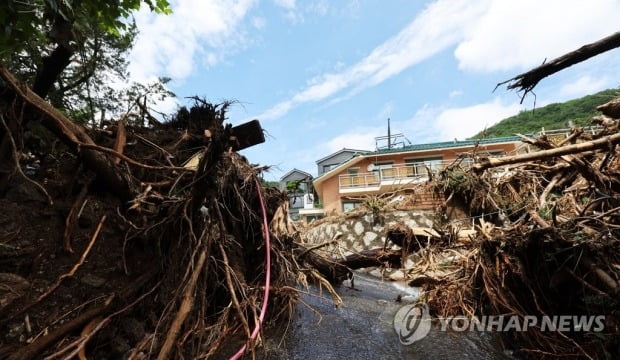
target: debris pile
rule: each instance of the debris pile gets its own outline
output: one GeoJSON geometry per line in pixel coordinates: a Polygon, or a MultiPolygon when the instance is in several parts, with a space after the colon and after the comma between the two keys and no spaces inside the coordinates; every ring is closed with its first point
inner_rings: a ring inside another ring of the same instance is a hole
{"type": "Polygon", "coordinates": [[[541,331],[540,327],[530,327],[526,332],[512,331],[504,334],[506,348],[516,349],[523,356],[536,358],[566,356],[592,358],[617,358],[620,354],[620,243],[620,161],[618,117],[612,105],[599,107],[604,114],[593,119],[604,129],[594,136],[576,128],[562,142],[555,144],[544,136],[533,138],[522,136],[523,140],[540,151],[497,159],[484,159],[469,171],[456,164],[442,172],[435,180],[436,189],[447,197],[466,205],[472,216],[487,214],[476,226],[477,233],[466,246],[468,250],[453,258],[450,266],[460,270],[443,277],[441,282],[427,285],[426,299],[436,316],[507,315],[549,317],[560,315],[585,316],[605,316],[604,331],[596,332],[574,328],[570,331],[541,331]],[[499,172],[496,166],[504,166],[499,172]]]}

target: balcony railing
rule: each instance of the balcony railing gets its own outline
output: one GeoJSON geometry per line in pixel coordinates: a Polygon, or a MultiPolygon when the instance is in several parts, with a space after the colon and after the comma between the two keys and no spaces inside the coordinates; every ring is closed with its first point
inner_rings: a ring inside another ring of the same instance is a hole
{"type": "MultiPolygon", "coordinates": [[[[453,164],[455,160],[448,160],[444,161],[433,161],[419,162],[408,164],[399,164],[384,168],[380,168],[372,172],[352,174],[339,175],[339,190],[355,191],[357,189],[362,189],[366,190],[370,189],[377,190],[384,185],[388,186],[411,183],[428,178],[428,170],[434,173],[444,169],[449,165],[453,164]]],[[[570,135],[570,129],[544,130],[531,136],[539,136],[544,133],[552,142],[560,142],[570,135]]],[[[461,160],[460,165],[465,168],[469,168],[473,163],[473,159],[469,158],[465,158],[461,160]]],[[[599,126],[591,126],[582,128],[586,131],[595,134],[603,128],[599,126]]],[[[513,155],[522,150],[518,148],[510,152],[499,155],[491,155],[491,157],[513,155]]],[[[501,168],[493,169],[493,173],[499,174],[505,169],[501,168]]]]}
{"type": "MultiPolygon", "coordinates": [[[[382,185],[389,185],[409,183],[421,179],[428,178],[428,171],[436,172],[443,169],[448,165],[453,163],[453,161],[432,161],[427,163],[398,164],[388,168],[380,168],[373,172],[353,174],[345,174],[339,176],[339,189],[345,189],[368,188],[379,187],[382,185]]],[[[464,161],[462,164],[468,166],[464,161]]]]}

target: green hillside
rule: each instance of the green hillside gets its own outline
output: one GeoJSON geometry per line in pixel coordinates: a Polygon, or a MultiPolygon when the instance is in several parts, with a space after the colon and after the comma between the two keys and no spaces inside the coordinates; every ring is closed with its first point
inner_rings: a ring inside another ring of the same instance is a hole
{"type": "Polygon", "coordinates": [[[591,125],[590,119],[593,115],[597,114],[596,107],[608,101],[614,97],[620,94],[620,88],[615,88],[602,91],[598,93],[561,103],[556,103],[552,104],[532,110],[525,110],[516,115],[503,120],[491,127],[475,135],[472,139],[511,136],[517,133],[534,133],[540,131],[543,127],[547,130],[562,128],[567,128],[571,120],[574,125],[585,126],[591,125]]]}

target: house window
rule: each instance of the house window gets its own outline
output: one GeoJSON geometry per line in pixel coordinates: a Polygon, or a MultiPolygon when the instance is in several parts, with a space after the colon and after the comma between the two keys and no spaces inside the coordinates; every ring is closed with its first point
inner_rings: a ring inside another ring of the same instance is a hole
{"type": "Polygon", "coordinates": [[[352,210],[360,206],[361,204],[360,202],[356,201],[343,201],[342,205],[343,209],[343,212],[347,212],[352,210]]]}
{"type": "Polygon", "coordinates": [[[395,171],[393,167],[393,161],[390,161],[386,162],[380,162],[374,163],[373,168],[373,173],[378,176],[382,179],[393,179],[395,176],[395,171]]]}
{"type": "Polygon", "coordinates": [[[324,165],[323,168],[323,173],[329,172],[331,170],[337,167],[340,164],[332,164],[328,165],[324,165]]]}
{"type": "Polygon", "coordinates": [[[405,165],[410,166],[412,171],[407,172],[409,176],[428,176],[428,172],[429,168],[432,172],[434,172],[441,169],[443,160],[441,156],[435,157],[419,158],[409,159],[405,159],[405,165]]]}

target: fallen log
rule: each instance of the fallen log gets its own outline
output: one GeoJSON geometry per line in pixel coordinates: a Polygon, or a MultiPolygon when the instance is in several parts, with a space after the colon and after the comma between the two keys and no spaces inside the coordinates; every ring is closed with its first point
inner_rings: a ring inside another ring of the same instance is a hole
{"type": "Polygon", "coordinates": [[[401,250],[388,250],[381,248],[365,250],[347,256],[339,261],[328,259],[312,251],[304,250],[300,260],[304,261],[315,269],[331,283],[340,283],[347,279],[351,279],[353,275],[351,270],[373,267],[388,266],[394,268],[400,268],[402,265],[402,254],[401,250]]]}
{"type": "Polygon", "coordinates": [[[507,156],[499,158],[485,158],[480,162],[472,166],[473,171],[478,173],[490,168],[507,165],[537,160],[554,157],[559,157],[564,155],[573,154],[604,148],[620,143],[620,133],[617,133],[594,140],[570,145],[547,150],[524,154],[511,156],[507,156]]]}
{"type": "Polygon", "coordinates": [[[350,269],[356,269],[389,265],[390,267],[397,268],[401,267],[401,250],[385,250],[381,248],[374,248],[376,249],[364,250],[348,256],[343,260],[339,261],[339,264],[345,266],[350,269]]]}
{"type": "Polygon", "coordinates": [[[597,110],[601,112],[606,116],[611,118],[616,119],[620,118],[620,98],[615,98],[604,104],[597,106],[596,109],[597,110]]]}
{"type": "Polygon", "coordinates": [[[331,260],[319,255],[312,251],[306,253],[300,260],[304,260],[309,265],[320,273],[325,279],[331,283],[340,283],[345,280],[352,278],[352,272],[349,268],[339,262],[331,260]]]}
{"type": "Polygon", "coordinates": [[[403,222],[399,222],[390,226],[386,230],[386,242],[382,248],[369,249],[360,251],[347,256],[339,260],[334,260],[323,257],[314,251],[328,245],[332,245],[335,241],[330,241],[313,247],[307,248],[302,246],[296,250],[299,261],[304,261],[318,271],[331,283],[339,283],[346,279],[352,279],[352,270],[371,267],[380,267],[387,266],[393,268],[401,268],[409,254],[418,251],[422,246],[430,241],[437,242],[440,238],[439,234],[429,229],[419,229],[415,231],[403,222]],[[401,248],[399,249],[388,249],[389,242],[401,248]]]}
{"type": "Polygon", "coordinates": [[[7,360],[24,360],[40,358],[43,352],[64,338],[68,334],[77,330],[89,323],[94,318],[110,313],[115,309],[122,306],[129,299],[133,297],[143,289],[141,288],[158,274],[157,270],[153,269],[141,275],[134,281],[117,293],[113,293],[107,296],[105,300],[100,304],[82,312],[79,316],[55,328],[49,330],[45,335],[38,338],[32,342],[14,350],[14,352],[8,356],[7,360]]]}

